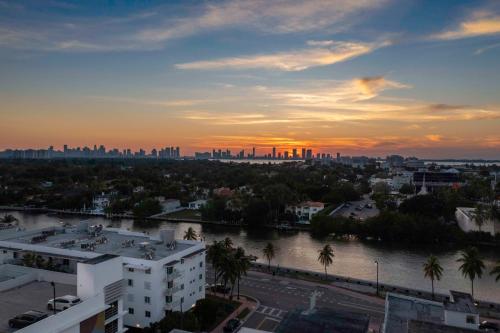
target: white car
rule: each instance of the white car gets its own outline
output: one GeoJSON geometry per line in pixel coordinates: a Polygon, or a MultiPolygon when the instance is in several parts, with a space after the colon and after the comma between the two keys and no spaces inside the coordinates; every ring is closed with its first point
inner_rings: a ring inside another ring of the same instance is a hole
{"type": "Polygon", "coordinates": [[[80,298],[70,295],[66,295],[59,297],[55,298],[55,302],[54,301],[54,299],[50,299],[47,303],[47,307],[49,311],[54,309],[54,304],[55,304],[55,309],[58,310],[64,310],[81,302],[80,298]]]}

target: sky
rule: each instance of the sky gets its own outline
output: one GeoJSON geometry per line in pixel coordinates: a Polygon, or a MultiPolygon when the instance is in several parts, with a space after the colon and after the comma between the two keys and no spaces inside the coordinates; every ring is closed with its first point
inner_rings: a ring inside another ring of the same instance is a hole
{"type": "Polygon", "coordinates": [[[73,1],[53,0],[14,1],[0,0],[0,148],[39,148],[104,144],[108,148],[149,149],[180,145],[183,154],[222,148],[235,150],[256,148],[258,153],[306,147],[321,152],[375,156],[395,154],[425,158],[477,158],[500,159],[500,1],[370,0],[296,1],[292,0],[198,1],[73,1]]]}

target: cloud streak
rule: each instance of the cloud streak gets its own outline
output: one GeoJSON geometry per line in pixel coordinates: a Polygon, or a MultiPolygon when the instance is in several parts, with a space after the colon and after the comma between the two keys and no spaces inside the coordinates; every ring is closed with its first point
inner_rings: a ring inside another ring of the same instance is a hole
{"type": "Polygon", "coordinates": [[[434,39],[443,40],[453,40],[467,38],[500,34],[500,15],[487,11],[479,11],[474,13],[471,17],[460,23],[459,26],[453,29],[430,36],[434,39]]]}
{"type": "Polygon", "coordinates": [[[379,48],[388,45],[388,42],[379,43],[343,42],[333,42],[329,48],[312,48],[286,52],[282,52],[271,54],[262,54],[250,56],[224,58],[212,60],[190,62],[175,65],[177,68],[185,70],[206,70],[229,69],[235,69],[239,70],[260,68],[287,71],[301,71],[313,67],[324,66],[346,61],[353,58],[370,53],[379,48]]]}

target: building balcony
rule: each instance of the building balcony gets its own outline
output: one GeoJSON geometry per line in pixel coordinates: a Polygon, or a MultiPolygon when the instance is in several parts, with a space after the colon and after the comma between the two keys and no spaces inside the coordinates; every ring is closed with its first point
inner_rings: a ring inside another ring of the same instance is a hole
{"type": "Polygon", "coordinates": [[[170,296],[172,296],[173,295],[181,290],[181,287],[177,285],[178,286],[174,286],[171,288],[167,288],[165,291],[165,295],[170,296]]]}
{"type": "Polygon", "coordinates": [[[170,311],[172,311],[176,309],[180,306],[180,299],[169,302],[167,302],[165,306],[165,310],[170,311]]]}
{"type": "Polygon", "coordinates": [[[184,276],[184,270],[175,269],[170,273],[169,274],[167,270],[166,282],[167,281],[172,281],[176,279],[180,278],[184,276]]]}

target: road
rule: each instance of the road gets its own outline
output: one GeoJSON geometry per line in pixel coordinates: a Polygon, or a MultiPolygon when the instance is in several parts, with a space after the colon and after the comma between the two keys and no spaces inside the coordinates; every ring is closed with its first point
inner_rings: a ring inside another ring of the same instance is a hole
{"type": "MultiPolygon", "coordinates": [[[[316,307],[370,314],[370,328],[378,331],[383,321],[384,311],[384,300],[330,285],[326,285],[283,277],[277,277],[264,273],[251,271],[240,281],[240,289],[241,293],[258,299],[261,303],[260,308],[244,323],[245,327],[270,331],[274,331],[286,314],[290,311],[298,308],[306,310],[309,306],[309,299],[313,291],[319,292],[316,303],[316,307]]],[[[213,275],[207,272],[207,276],[210,280],[213,275]]]]}

